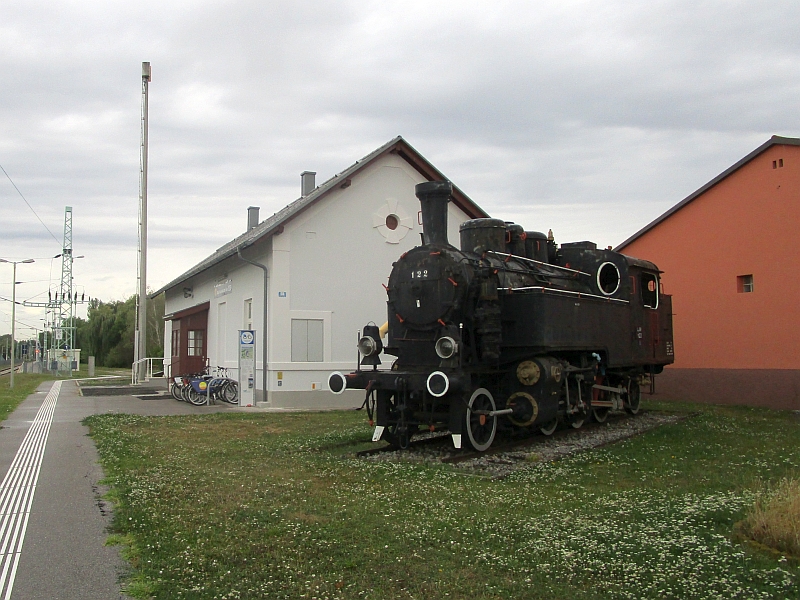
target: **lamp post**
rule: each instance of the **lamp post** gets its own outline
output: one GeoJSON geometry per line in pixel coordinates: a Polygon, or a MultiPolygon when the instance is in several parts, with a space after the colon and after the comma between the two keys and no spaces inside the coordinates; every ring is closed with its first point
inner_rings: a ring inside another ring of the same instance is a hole
{"type": "Polygon", "coordinates": [[[27,259],[20,261],[11,261],[0,258],[0,262],[6,263],[10,263],[13,265],[12,286],[12,323],[11,346],[11,355],[10,388],[14,388],[14,376],[15,340],[15,311],[16,301],[15,297],[16,283],[16,265],[24,263],[33,263],[34,259],[27,259]]]}

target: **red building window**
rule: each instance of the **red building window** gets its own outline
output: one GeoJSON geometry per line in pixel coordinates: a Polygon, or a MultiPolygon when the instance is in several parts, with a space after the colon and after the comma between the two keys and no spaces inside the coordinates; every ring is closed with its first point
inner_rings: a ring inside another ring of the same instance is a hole
{"type": "Polygon", "coordinates": [[[753,275],[752,274],[746,275],[737,276],[737,293],[749,293],[754,291],[753,275]]]}
{"type": "Polygon", "coordinates": [[[190,330],[188,333],[188,342],[187,346],[188,352],[188,356],[203,356],[203,344],[204,330],[190,330]]]}

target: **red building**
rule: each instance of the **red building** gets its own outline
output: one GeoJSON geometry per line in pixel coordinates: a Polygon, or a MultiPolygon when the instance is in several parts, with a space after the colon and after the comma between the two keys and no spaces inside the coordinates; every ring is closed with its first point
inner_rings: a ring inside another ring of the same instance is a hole
{"type": "Polygon", "coordinates": [[[657,380],[657,393],[659,397],[729,404],[742,404],[800,410],[800,182],[800,139],[775,136],[618,246],[623,253],[653,261],[664,271],[662,279],[665,293],[673,294],[675,361],[657,380]]]}

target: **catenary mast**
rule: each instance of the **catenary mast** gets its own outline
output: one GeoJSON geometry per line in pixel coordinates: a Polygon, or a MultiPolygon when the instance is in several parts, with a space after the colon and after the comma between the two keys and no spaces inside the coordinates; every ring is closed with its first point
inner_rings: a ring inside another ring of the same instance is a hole
{"type": "Polygon", "coordinates": [[[60,288],[60,297],[56,302],[58,312],[56,320],[58,329],[56,336],[60,342],[60,346],[66,344],[69,350],[74,349],[73,306],[73,279],[72,216],[72,206],[65,206],[64,232],[62,254],[62,270],[60,288]]]}

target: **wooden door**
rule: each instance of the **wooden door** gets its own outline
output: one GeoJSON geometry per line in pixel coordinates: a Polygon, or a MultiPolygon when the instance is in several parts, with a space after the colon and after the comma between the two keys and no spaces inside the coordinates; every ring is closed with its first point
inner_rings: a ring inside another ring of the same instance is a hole
{"type": "Polygon", "coordinates": [[[179,312],[172,316],[172,376],[177,376],[200,372],[206,367],[208,342],[207,327],[209,303],[208,302],[179,312]]]}

